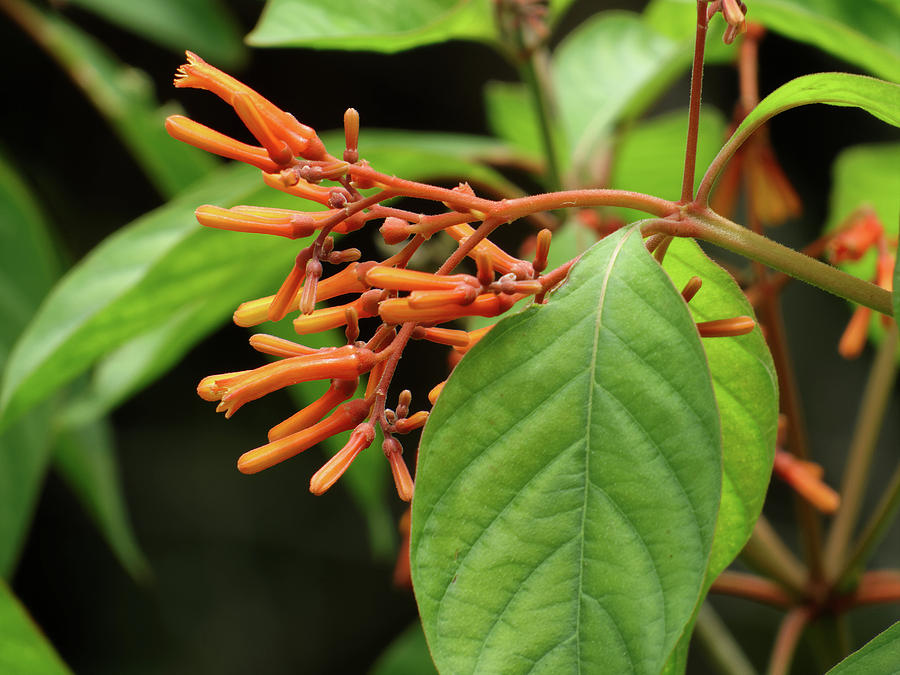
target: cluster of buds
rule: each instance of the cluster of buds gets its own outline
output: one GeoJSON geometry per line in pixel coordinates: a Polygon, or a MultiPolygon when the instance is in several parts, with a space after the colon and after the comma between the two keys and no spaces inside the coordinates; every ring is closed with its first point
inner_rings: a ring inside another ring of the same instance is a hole
{"type": "MultiPolygon", "coordinates": [[[[858,261],[874,249],[876,257],[875,273],[871,281],[890,292],[893,286],[893,272],[896,260],[892,250],[896,245],[896,241],[891,242],[885,233],[884,226],[873,209],[865,206],[855,210],[837,230],[834,236],[829,240],[825,250],[828,259],[834,264],[858,261]]],[[[850,359],[858,357],[864,348],[872,314],[872,309],[860,305],[854,312],[839,342],[838,351],[845,358],[850,359]]],[[[885,326],[889,325],[891,318],[887,316],[881,316],[885,326]]]]}
{"type": "MultiPolygon", "coordinates": [[[[234,313],[234,323],[247,328],[295,314],[292,327],[299,336],[343,327],[347,339],[344,346],[317,349],[262,333],[250,337],[251,347],[278,360],[254,369],[204,377],[197,389],[203,399],[219,402],[217,410],[229,417],[247,403],[292,384],[314,380],[331,380],[325,394],[268,431],[268,442],[243,454],[237,462],[240,472],[256,473],[294,456],[339,433],[351,431],[348,442],[310,480],[310,491],[321,495],[333,485],[361,452],[373,444],[378,427],[399,497],[409,502],[414,487],[398,437],[423,427],[428,418],[428,411],[411,412],[412,395],[407,389],[400,393],[394,410],[386,407],[388,389],[408,339],[425,340],[449,347],[457,361],[492,328],[492,324],[473,332],[440,325],[468,317],[497,317],[528,297],[539,303],[564,280],[575,260],[546,272],[552,233],[545,228],[529,241],[528,260],[508,254],[486,238],[491,229],[513,218],[504,214],[504,203],[479,198],[465,182],[450,190],[381,174],[358,157],[359,115],[351,108],[344,117],[346,147],[340,159],[328,154],[315,132],[241,83],[188,52],[188,61],[176,74],[175,86],[209,89],[232,106],[260,145],[246,145],[178,115],[168,119],[167,128],[174,137],[206,150],[258,167],[266,184],[325,208],[307,211],[248,206],[200,206],[195,213],[202,226],[305,240],[279,290],[273,295],[243,303],[234,313]],[[357,230],[375,219],[386,244],[404,246],[385,261],[362,261],[358,249],[337,250],[333,235],[357,230]],[[434,274],[407,268],[422,243],[434,236],[447,236],[457,244],[454,252],[434,274]],[[382,204],[397,195],[440,202],[447,210],[430,216],[382,204]],[[377,324],[368,340],[361,340],[360,319],[371,319],[377,324]],[[453,273],[466,256],[474,262],[474,274],[453,273]],[[318,303],[343,297],[344,303],[323,307],[318,303]],[[340,270],[326,275],[325,265],[339,266],[340,270]],[[367,379],[363,394],[357,394],[361,377],[367,379]]],[[[698,323],[702,338],[747,334],[756,325],[750,316],[698,323]]],[[[701,285],[695,277],[682,292],[688,302],[701,285]]],[[[433,405],[443,388],[443,381],[427,395],[433,405]]]]}
{"type": "Polygon", "coordinates": [[[515,258],[475,232],[470,223],[485,219],[485,213],[455,204],[456,196],[478,200],[466,183],[444,193],[448,212],[427,216],[380,205],[399,191],[381,183],[383,175],[371,171],[358,154],[359,115],[351,108],[344,116],[346,147],[340,159],[329,154],[313,129],[304,125],[253,90],[188,51],[188,62],[177,70],[175,85],[209,90],[231,105],[260,146],[247,145],[182,116],[171,116],[165,125],[172,137],[224,157],[239,160],[261,169],[265,184],[322,206],[324,210],[300,211],[252,206],[201,206],[195,211],[198,222],[207,227],[306,240],[277,294],[244,303],[234,312],[235,323],[248,327],[296,313],[293,329],[300,335],[345,327],[346,346],[316,349],[266,334],[252,335],[250,346],[278,360],[252,370],[217,374],[202,379],[197,390],[202,399],[219,402],[217,410],[229,418],[245,404],[284,387],[311,380],[331,380],[323,396],[269,430],[267,443],[240,456],[238,470],[253,474],[294,456],[333,435],[351,430],[349,441],[310,479],[310,490],[317,495],[329,490],[361,451],[373,444],[377,425],[384,436],[383,448],[400,498],[411,500],[413,483],[397,436],[422,428],[428,417],[427,411],[410,412],[411,392],[403,390],[393,411],[385,407],[388,386],[407,339],[422,339],[449,346],[462,355],[491,327],[472,332],[436,326],[468,316],[496,317],[527,296],[542,297],[563,279],[569,267],[544,275],[551,237],[548,229],[538,234],[532,261],[515,258]],[[477,274],[426,273],[405,268],[421,243],[438,233],[451,237],[476,264],[477,274]],[[382,222],[381,233],[388,244],[408,243],[398,254],[386,260],[361,262],[358,249],[336,250],[333,234],[349,233],[376,219],[382,222]],[[381,321],[368,341],[360,340],[359,320],[375,316],[381,321]],[[317,303],[343,296],[356,296],[344,304],[317,308],[317,303]],[[369,379],[363,395],[356,397],[360,377],[369,379]],[[339,271],[326,276],[324,265],[340,265],[339,271]],[[371,187],[379,191],[368,197],[361,192],[371,187]]]}

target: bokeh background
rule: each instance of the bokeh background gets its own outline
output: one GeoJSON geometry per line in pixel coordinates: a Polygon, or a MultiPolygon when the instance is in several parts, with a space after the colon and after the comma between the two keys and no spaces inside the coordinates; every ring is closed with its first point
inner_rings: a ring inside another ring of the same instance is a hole
{"type": "MultiPolygon", "coordinates": [[[[417,616],[412,592],[392,586],[393,557],[372,555],[363,518],[341,484],[321,499],[307,493],[308,480],[322,460],[315,451],[249,479],[233,467],[238,454],[259,444],[262,431],[294,410],[287,397],[271,396],[227,422],[194,394],[197,381],[206,374],[249,367],[245,330],[225,325],[194,348],[174,369],[115,411],[112,419],[122,482],[136,535],[152,567],[152,580],[139,586],[124,572],[71,492],[52,472],[47,477],[12,587],[75,672],[105,674],[178,673],[364,673],[417,616]]],[[[18,168],[54,227],[63,259],[76,262],[112,232],[163,202],[111,129],[62,70],[35,42],[0,12],[2,151],[18,168]]],[[[365,126],[488,133],[481,91],[488,80],[517,80],[515,70],[486,45],[452,42],[390,55],[292,49],[250,49],[234,74],[317,130],[338,127],[345,107],[356,106],[365,126]]],[[[835,347],[850,313],[844,302],[795,283],[784,294],[784,313],[815,456],[826,468],[826,479],[836,485],[872,353],[871,347],[855,362],[839,359],[835,347]]],[[[773,143],[804,204],[803,217],[775,232],[774,237],[798,247],[817,237],[827,216],[831,161],[848,145],[897,139],[896,131],[860,111],[822,106],[787,113],[770,124],[773,143]]],[[[55,3],[57,9],[128,63],[149,73],[159,100],[178,99],[189,115],[227,133],[239,134],[237,118],[211,94],[171,88],[172,74],[184,58],[73,6],[55,3]]],[[[760,53],[760,87],[763,94],[795,76],[815,71],[855,69],[813,48],[769,34],[760,53]]],[[[764,666],[780,614],[744,601],[713,599],[760,669],[764,666]]],[[[900,400],[895,390],[876,457],[872,499],[893,468],[900,445],[900,400]]],[[[431,351],[416,350],[404,361],[399,378],[420,396],[444,377],[445,363],[431,351]]],[[[736,72],[725,65],[708,68],[704,99],[729,115],[737,94],[736,72]]],[[[898,607],[887,606],[856,613],[853,636],[860,643],[900,617],[898,607]]],[[[796,543],[790,494],[776,482],[765,511],[791,543],[796,543]]],[[[578,2],[570,9],[555,39],[601,8],[642,9],[646,2],[578,2]]],[[[263,4],[255,0],[222,1],[246,34],[254,25],[263,4]]],[[[896,526],[875,561],[880,566],[896,565],[900,557],[896,526]]],[[[685,106],[689,84],[683,78],[654,110],[685,106]]],[[[798,655],[796,672],[815,672],[805,646],[798,655]]],[[[700,655],[691,661],[694,672],[707,672],[700,655]]],[[[397,500],[391,508],[398,519],[404,508],[397,500]]],[[[361,235],[353,244],[371,246],[361,235]]]]}

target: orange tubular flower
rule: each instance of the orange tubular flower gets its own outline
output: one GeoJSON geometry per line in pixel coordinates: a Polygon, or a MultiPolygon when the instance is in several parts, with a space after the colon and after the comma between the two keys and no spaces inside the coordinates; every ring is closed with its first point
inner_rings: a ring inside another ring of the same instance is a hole
{"type": "Polygon", "coordinates": [[[187,51],[187,64],[180,66],[175,76],[174,85],[179,88],[197,88],[210,91],[235,108],[236,97],[255,109],[259,118],[273,136],[287,145],[292,153],[313,160],[324,159],[327,155],[323,145],[316,135],[313,129],[298,122],[293,116],[283,111],[249,87],[207,63],[195,54],[187,51]]]}
{"type": "Polygon", "coordinates": [[[215,387],[210,387],[207,383],[211,378],[204,378],[197,390],[202,394],[208,390],[215,394],[222,393],[220,404],[216,412],[224,411],[227,418],[234,414],[241,406],[276,390],[299,382],[330,378],[353,379],[373,368],[377,359],[370,350],[349,345],[344,347],[322,350],[318,353],[288,358],[233,377],[212,376],[215,387]]]}
{"type": "MultiPolygon", "coordinates": [[[[360,293],[367,291],[369,286],[359,280],[356,271],[358,263],[352,262],[339,272],[329,277],[319,280],[316,289],[316,302],[321,301],[347,294],[360,293]]],[[[257,325],[267,320],[267,312],[275,297],[273,295],[255,300],[242,303],[235,312],[233,317],[235,324],[244,327],[249,327],[257,325]]],[[[298,311],[302,291],[302,287],[289,304],[287,312],[298,311]]]]}
{"type": "MultiPolygon", "coordinates": [[[[494,243],[484,239],[477,244],[468,255],[477,261],[477,255],[481,252],[489,256],[495,269],[504,274],[513,272],[518,279],[533,278],[534,270],[531,263],[514,257],[504,251],[494,243]]],[[[446,232],[458,242],[462,243],[476,231],[466,223],[442,228],[446,232]]],[[[431,234],[422,232],[424,234],[431,234]]]]}
{"type": "Polygon", "coordinates": [[[457,348],[468,349],[470,342],[470,334],[465,331],[432,327],[424,327],[418,326],[413,330],[412,339],[423,339],[440,344],[451,346],[457,348]]]}
{"type": "Polygon", "coordinates": [[[395,484],[399,497],[404,501],[408,502],[412,500],[414,489],[414,485],[407,466],[402,457],[402,445],[394,438],[390,436],[384,439],[383,450],[390,464],[395,484]]]}
{"type": "Polygon", "coordinates": [[[275,336],[259,333],[250,337],[249,342],[254,349],[263,353],[283,358],[320,353],[322,350],[309,347],[281,338],[275,336]]]}
{"type": "Polygon", "coordinates": [[[347,309],[354,309],[358,318],[368,318],[374,316],[377,312],[372,308],[368,307],[368,303],[362,297],[350,303],[316,310],[307,315],[302,315],[293,321],[294,330],[301,335],[320,332],[330,329],[339,327],[347,324],[347,309]]]}
{"type": "Polygon", "coordinates": [[[408,298],[393,298],[382,301],[379,306],[378,313],[387,324],[399,324],[409,321],[414,321],[422,323],[442,323],[466,316],[481,316],[490,317],[499,315],[506,311],[525,296],[520,294],[510,295],[496,295],[492,293],[486,293],[478,296],[473,303],[465,305],[445,305],[424,309],[416,309],[411,306],[408,298]]]}
{"type": "Polygon", "coordinates": [[[465,347],[454,347],[455,350],[461,354],[464,354],[482,339],[496,324],[494,324],[468,332],[469,344],[465,347]]]}
{"type": "Polygon", "coordinates": [[[476,278],[466,274],[446,275],[439,275],[417,271],[380,265],[375,265],[368,268],[365,273],[365,281],[370,286],[384,289],[413,291],[418,290],[455,290],[462,285],[467,285],[477,289],[481,289],[481,284],[476,278]]]}
{"type": "Polygon", "coordinates": [[[395,422],[394,427],[396,433],[405,434],[424,426],[428,419],[429,415],[428,411],[420,411],[407,418],[400,419],[395,422]]]}
{"type": "Polygon", "coordinates": [[[800,495],[822,513],[830,514],[835,512],[840,504],[840,497],[833,489],[822,481],[823,472],[821,467],[810,462],[800,460],[790,453],[778,450],[775,454],[773,472],[786,482],[800,495]]]}
{"type": "Polygon", "coordinates": [[[213,228],[251,233],[270,234],[294,239],[308,237],[316,231],[316,221],[311,215],[299,212],[288,212],[277,214],[264,215],[261,209],[254,213],[238,210],[240,207],[228,209],[210,205],[203,205],[195,210],[195,216],[200,224],[213,228]]]}
{"type": "Polygon", "coordinates": [[[314,424],[337,405],[349,399],[356,391],[358,384],[358,378],[353,379],[333,379],[329,388],[324,395],[287,419],[269,430],[268,435],[269,441],[277,440],[297,432],[314,424]]]}
{"type": "Polygon", "coordinates": [[[319,203],[323,205],[328,205],[333,189],[309,183],[291,172],[279,173],[277,169],[273,172],[267,172],[263,174],[263,180],[265,184],[288,194],[319,203]]]}
{"type": "Polygon", "coordinates": [[[753,318],[746,316],[739,316],[739,317],[701,322],[697,322],[697,327],[701,337],[733,337],[748,334],[753,330],[756,324],[753,318]]]}
{"type": "Polygon", "coordinates": [[[167,118],[165,125],[167,132],[174,138],[198,148],[217,155],[249,164],[269,173],[278,171],[280,167],[271,160],[264,148],[253,146],[240,142],[181,115],[172,115],[167,118]]]}
{"type": "Polygon", "coordinates": [[[865,346],[872,310],[864,306],[859,306],[854,312],[839,341],[838,350],[839,354],[844,358],[849,360],[857,358],[862,352],[865,346]]]}
{"type": "Polygon", "coordinates": [[[275,465],[306,450],[327,438],[342,432],[352,430],[368,416],[370,407],[363,399],[357,399],[343,404],[329,416],[317,424],[243,454],[239,459],[237,465],[240,472],[247,474],[253,474],[275,465]]]}
{"type": "Polygon", "coordinates": [[[374,425],[365,423],[357,426],[351,435],[348,443],[314,474],[310,481],[309,491],[316,495],[322,495],[340,478],[360,452],[370,446],[375,437],[374,425]]]}

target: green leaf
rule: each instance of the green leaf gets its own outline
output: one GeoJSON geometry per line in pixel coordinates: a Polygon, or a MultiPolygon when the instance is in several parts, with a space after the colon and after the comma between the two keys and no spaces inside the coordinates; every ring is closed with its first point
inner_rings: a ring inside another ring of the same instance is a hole
{"type": "Polygon", "coordinates": [[[22,675],[72,675],[70,671],[5,582],[0,581],[0,672],[22,675]]]}
{"type": "Polygon", "coordinates": [[[296,46],[331,49],[365,50],[383,52],[396,52],[418,46],[456,39],[490,41],[496,38],[492,3],[486,0],[383,0],[376,2],[365,0],[332,0],[326,3],[315,0],[268,0],[258,24],[246,38],[248,44],[259,47],[296,46]]]}
{"type": "Polygon", "coordinates": [[[538,120],[528,92],[523,84],[495,81],[490,81],[486,84],[484,94],[489,128],[497,136],[505,140],[529,156],[541,158],[543,147],[538,120]]]}
{"type": "MultiPolygon", "coordinates": [[[[47,225],[27,186],[22,182],[4,156],[0,153],[0,317],[0,365],[5,362],[12,345],[59,273],[59,264],[47,225]]],[[[0,434],[0,577],[9,578],[13,572],[34,508],[47,466],[51,430],[49,405],[34,411],[0,434]]]]}
{"type": "MultiPolygon", "coordinates": [[[[773,362],[758,325],[750,334],[732,338],[706,338],[703,343],[712,376],[721,423],[723,462],[722,497],[709,566],[708,584],[738,555],[748,539],[761,510],[771,475],[778,420],[778,384],[773,362]]],[[[752,307],[731,275],[707,257],[694,240],[677,238],[672,241],[664,260],[664,267],[677,288],[683,287],[692,276],[699,276],[704,284],[689,304],[692,316],[697,322],[740,316],[754,316],[752,307]]]]}
{"type": "Polygon", "coordinates": [[[137,542],[132,529],[119,478],[111,427],[105,420],[97,420],[79,427],[63,429],[59,435],[54,453],[54,467],[72,490],[96,524],[115,555],[127,572],[137,581],[146,581],[150,574],[149,565],[137,542]]]}
{"type": "MultiPolygon", "coordinates": [[[[755,0],[749,4],[748,18],[788,38],[814,46],[877,76],[900,82],[900,9],[895,2],[856,2],[844,0],[755,0]]],[[[696,13],[694,0],[655,0],[647,10],[653,17],[654,25],[663,29],[667,24],[682,35],[693,35],[696,13]]],[[[710,26],[708,44],[721,42],[722,29],[710,26]]]]}
{"type": "MultiPolygon", "coordinates": [[[[687,3],[682,0],[651,0],[644,10],[642,15],[645,21],[655,30],[671,39],[679,41],[688,52],[693,53],[696,31],[696,2],[687,3]]],[[[714,64],[728,63],[736,59],[737,45],[727,45],[721,40],[726,26],[721,14],[717,14],[709,24],[704,52],[704,60],[707,65],[714,64]]]]}
{"type": "Polygon", "coordinates": [[[439,670],[456,673],[607,672],[659,673],[690,619],[700,596],[711,547],[721,489],[720,431],[710,375],[696,328],[678,291],[647,252],[635,227],[611,235],[588,251],[547,305],[535,306],[498,324],[457,366],[426,424],[420,452],[412,520],[412,572],[425,633],[439,670]]]}
{"type": "Polygon", "coordinates": [[[248,53],[242,42],[239,25],[233,16],[219,0],[154,0],[150,2],[122,2],[118,0],[68,0],[72,4],[90,11],[119,26],[181,54],[186,48],[223,67],[233,68],[244,62],[248,53]]]}
{"type": "Polygon", "coordinates": [[[849,656],[832,669],[828,671],[827,675],[889,675],[897,672],[897,665],[900,661],[900,623],[899,621],[873,639],[860,649],[849,656]]]}
{"type": "Polygon", "coordinates": [[[585,166],[592,158],[602,140],[609,136],[614,122],[639,115],[687,65],[690,54],[682,45],[660,34],[650,27],[638,15],[628,12],[612,11],[598,14],[580,26],[560,44],[553,56],[552,69],[562,125],[567,136],[572,166],[579,168],[585,166]]]}
{"type": "Polygon", "coordinates": [[[432,661],[420,622],[416,621],[387,647],[371,670],[369,675],[438,675],[432,661]]]}
{"type": "MultiPolygon", "coordinates": [[[[169,104],[160,108],[154,93],[153,83],[145,72],[122,64],[115,55],[102,44],[58,14],[41,11],[30,5],[22,4],[19,9],[24,23],[34,38],[56,59],[95,106],[107,119],[149,178],[164,196],[172,196],[216,166],[217,162],[209,155],[169,137],[164,128],[165,116],[182,111],[177,105],[169,104]]],[[[157,8],[176,3],[139,3],[103,2],[99,0],[97,4],[120,7],[127,12],[132,10],[155,12],[157,8]]]]}
{"type": "Polygon", "coordinates": [[[729,160],[752,133],[775,115],[800,106],[819,103],[841,107],[857,107],[894,126],[900,127],[900,85],[864,76],[844,73],[819,73],[799,77],[786,83],[767,96],[748,114],[715,158],[716,169],[714,174],[704,178],[712,186],[729,160]]]}
{"type": "Polygon", "coordinates": [[[192,215],[197,205],[208,202],[228,206],[244,202],[281,206],[297,201],[279,192],[260,187],[257,169],[234,165],[215,172],[172,202],[150,213],[108,238],[61,280],[16,345],[8,363],[2,401],[8,419],[17,416],[84,371],[97,360],[131,339],[142,335],[183,312],[193,312],[194,340],[213,329],[243,300],[269,291],[289,269],[296,247],[271,237],[202,229],[192,215]]]}

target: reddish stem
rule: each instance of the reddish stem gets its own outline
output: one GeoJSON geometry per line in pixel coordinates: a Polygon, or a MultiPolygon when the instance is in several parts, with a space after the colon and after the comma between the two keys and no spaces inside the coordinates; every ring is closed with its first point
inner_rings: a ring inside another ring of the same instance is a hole
{"type": "Polygon", "coordinates": [[[707,1],[700,0],[697,4],[697,24],[692,71],[689,118],[681,199],[682,204],[692,201],[693,194],[697,146],[704,59],[705,43],[707,31],[707,1]]]}

